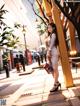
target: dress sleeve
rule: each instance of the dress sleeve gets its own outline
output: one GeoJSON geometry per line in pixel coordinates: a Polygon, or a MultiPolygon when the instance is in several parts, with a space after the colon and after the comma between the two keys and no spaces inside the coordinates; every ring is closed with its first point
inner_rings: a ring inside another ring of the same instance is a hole
{"type": "Polygon", "coordinates": [[[54,34],[53,33],[50,40],[50,44],[49,48],[50,52],[55,44],[56,35],[54,34]]]}

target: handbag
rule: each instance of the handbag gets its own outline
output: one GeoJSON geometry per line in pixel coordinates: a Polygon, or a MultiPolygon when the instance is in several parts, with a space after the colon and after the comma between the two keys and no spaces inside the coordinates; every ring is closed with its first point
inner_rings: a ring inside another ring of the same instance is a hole
{"type": "Polygon", "coordinates": [[[45,66],[43,66],[47,73],[50,74],[53,70],[52,64],[50,63],[51,64],[47,63],[45,64],[43,65],[45,66]]]}
{"type": "Polygon", "coordinates": [[[44,68],[49,75],[53,70],[52,64],[50,63],[51,64],[47,63],[46,63],[44,64],[43,64],[37,67],[33,67],[32,69],[44,68]]]}

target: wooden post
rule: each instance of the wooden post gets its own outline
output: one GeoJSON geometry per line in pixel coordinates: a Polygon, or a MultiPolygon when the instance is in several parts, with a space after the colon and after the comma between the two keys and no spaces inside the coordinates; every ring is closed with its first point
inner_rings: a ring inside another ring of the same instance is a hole
{"type": "Polygon", "coordinates": [[[56,5],[53,1],[54,0],[50,0],[52,1],[52,16],[55,22],[57,29],[58,37],[59,41],[59,45],[61,60],[62,66],[64,77],[66,87],[69,87],[73,86],[73,81],[72,77],[71,70],[69,62],[67,50],[65,40],[63,31],[62,26],[62,24],[60,18],[60,14],[58,13],[60,13],[57,6],[56,5]]]}
{"type": "Polygon", "coordinates": [[[51,5],[46,1],[48,0],[43,0],[43,6],[46,12],[47,17],[48,16],[52,16],[51,9],[51,5]]]}
{"type": "Polygon", "coordinates": [[[72,50],[74,54],[75,52],[74,56],[76,53],[76,46],[75,33],[75,29],[72,23],[69,21],[69,30],[71,43],[71,52],[72,50]]]}

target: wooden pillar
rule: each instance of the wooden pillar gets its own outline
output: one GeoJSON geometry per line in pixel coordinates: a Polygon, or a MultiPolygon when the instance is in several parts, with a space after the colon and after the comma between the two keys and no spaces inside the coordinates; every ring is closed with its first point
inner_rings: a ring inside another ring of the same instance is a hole
{"type": "Polygon", "coordinates": [[[51,5],[46,1],[48,0],[43,0],[43,4],[42,2],[44,8],[46,12],[47,17],[48,16],[52,16],[51,9],[51,5]]]}
{"type": "Polygon", "coordinates": [[[71,43],[71,50],[73,54],[74,52],[74,56],[76,53],[76,44],[75,33],[75,29],[72,23],[69,21],[69,30],[71,43]]]}
{"type": "Polygon", "coordinates": [[[53,23],[52,15],[51,10],[51,6],[48,2],[47,0],[43,0],[42,4],[46,13],[47,17],[48,17],[49,23],[53,23]]]}
{"type": "Polygon", "coordinates": [[[67,50],[65,40],[63,31],[62,26],[61,19],[60,21],[60,16],[58,8],[54,2],[53,1],[53,0],[52,1],[52,16],[54,19],[57,29],[58,37],[59,41],[59,45],[61,60],[62,66],[64,77],[66,87],[70,87],[73,86],[73,81],[72,77],[71,70],[69,62],[67,50]]]}

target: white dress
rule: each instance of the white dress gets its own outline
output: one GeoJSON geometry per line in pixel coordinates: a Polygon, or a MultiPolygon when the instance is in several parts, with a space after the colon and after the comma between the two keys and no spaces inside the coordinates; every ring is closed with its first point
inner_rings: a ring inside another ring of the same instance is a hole
{"type": "Polygon", "coordinates": [[[50,50],[51,52],[51,57],[52,55],[51,59],[51,62],[54,70],[55,68],[55,71],[58,67],[58,63],[59,53],[57,47],[55,45],[56,35],[54,33],[50,36],[52,37],[48,40],[49,44],[48,42],[49,46],[47,49],[47,54],[50,50]]]}

